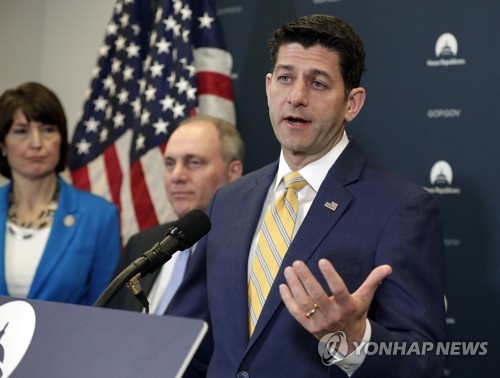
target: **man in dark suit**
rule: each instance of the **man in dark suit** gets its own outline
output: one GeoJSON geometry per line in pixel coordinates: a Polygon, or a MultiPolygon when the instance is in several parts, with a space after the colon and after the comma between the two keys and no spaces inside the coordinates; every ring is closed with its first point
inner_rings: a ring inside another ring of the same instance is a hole
{"type": "MultiPolygon", "coordinates": [[[[235,127],[223,120],[208,116],[194,116],[182,122],[171,135],[164,154],[165,161],[164,182],[169,201],[176,215],[180,218],[195,208],[206,211],[213,195],[218,188],[242,176],[244,146],[239,134],[235,127]]],[[[163,314],[177,288],[180,283],[188,260],[193,252],[193,248],[175,253],[169,261],[160,269],[141,279],[141,285],[148,298],[151,313],[163,314]]],[[[147,229],[131,237],[122,254],[115,274],[118,274],[157,242],[163,240],[172,224],[172,222],[147,229]]],[[[142,305],[126,288],[122,288],[106,307],[138,311],[142,311],[142,305]]]]}
{"type": "Polygon", "coordinates": [[[200,242],[180,288],[166,314],[202,318],[208,322],[210,330],[185,376],[234,377],[438,377],[442,375],[444,361],[433,353],[422,353],[422,345],[433,345],[444,338],[444,257],[441,219],[436,199],[423,189],[369,161],[355,142],[346,135],[345,124],[355,118],[363,106],[366,93],[360,85],[365,56],[362,42],[349,25],[334,16],[312,15],[298,18],[280,27],[270,39],[272,73],[266,75],[266,89],[271,123],[282,149],[279,160],[220,189],[215,195],[209,211],[213,229],[200,242]],[[411,345],[419,349],[407,354],[411,345]],[[286,254],[281,255],[281,245],[285,245],[286,254]],[[256,297],[262,308],[254,305],[256,297]],[[293,232],[288,231],[291,219],[293,232]]]}

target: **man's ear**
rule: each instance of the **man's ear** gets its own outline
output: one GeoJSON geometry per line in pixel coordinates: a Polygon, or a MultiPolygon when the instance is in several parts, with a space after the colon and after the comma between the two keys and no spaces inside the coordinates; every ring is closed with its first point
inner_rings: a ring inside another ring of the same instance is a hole
{"type": "Polygon", "coordinates": [[[348,96],[345,118],[346,121],[349,122],[353,120],[361,110],[364,104],[366,96],[366,92],[364,88],[358,87],[351,90],[348,96]]]}
{"type": "Polygon", "coordinates": [[[240,160],[236,160],[229,163],[228,168],[228,174],[229,182],[231,182],[237,179],[242,176],[243,172],[243,165],[241,161],[240,160]]]}
{"type": "Polygon", "coordinates": [[[271,73],[267,73],[269,74],[266,74],[266,84],[265,82],[266,90],[266,95],[268,103],[269,105],[269,89],[271,82],[272,78],[272,74],[271,73]]]}

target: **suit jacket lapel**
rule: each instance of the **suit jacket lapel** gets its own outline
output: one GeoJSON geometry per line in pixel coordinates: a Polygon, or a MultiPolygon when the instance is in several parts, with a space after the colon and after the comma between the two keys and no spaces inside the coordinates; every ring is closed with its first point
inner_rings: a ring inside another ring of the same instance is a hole
{"type": "Polygon", "coordinates": [[[345,189],[346,185],[358,179],[365,161],[365,157],[352,140],[325,177],[325,178],[308,213],[290,246],[274,281],[260,317],[247,349],[251,347],[282,302],[279,292],[279,285],[285,282],[283,270],[297,260],[307,261],[316,250],[324,238],[332,229],[348,208],[352,198],[351,194],[345,189]],[[334,211],[324,205],[333,201],[338,205],[334,211]]]}
{"type": "Polygon", "coordinates": [[[80,219],[77,209],[78,207],[77,203],[76,192],[70,189],[69,185],[59,178],[60,189],[58,206],[54,216],[52,228],[39,265],[36,271],[28,297],[32,298],[36,298],[53,271],[57,266],[63,254],[70,253],[68,246],[73,239],[78,228],[80,219]]]}

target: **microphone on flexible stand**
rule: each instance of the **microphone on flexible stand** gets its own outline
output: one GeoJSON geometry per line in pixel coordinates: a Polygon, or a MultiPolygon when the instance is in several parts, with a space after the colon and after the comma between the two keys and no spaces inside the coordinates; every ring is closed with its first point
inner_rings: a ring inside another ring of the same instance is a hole
{"type": "Polygon", "coordinates": [[[139,278],[143,277],[155,271],[170,259],[175,252],[189,248],[209,232],[211,225],[208,216],[201,210],[195,209],[188,213],[173,224],[162,241],[156,244],[141,256],[135,260],[116,277],[94,303],[94,307],[105,307],[116,293],[128,282],[127,286],[146,309],[148,309],[149,305],[140,285],[139,278]]]}
{"type": "Polygon", "coordinates": [[[147,298],[147,297],[143,291],[142,286],[139,280],[141,277],[141,273],[137,273],[136,275],[129,280],[126,284],[126,286],[129,291],[141,304],[147,314],[149,313],[149,302],[147,298]]]}

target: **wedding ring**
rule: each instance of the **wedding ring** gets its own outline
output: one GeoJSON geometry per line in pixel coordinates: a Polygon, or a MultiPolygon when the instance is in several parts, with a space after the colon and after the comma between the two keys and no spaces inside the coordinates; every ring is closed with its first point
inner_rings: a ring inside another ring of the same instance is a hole
{"type": "Polygon", "coordinates": [[[313,302],[313,309],[311,311],[304,313],[304,316],[309,319],[316,311],[318,307],[318,305],[317,304],[313,302]]]}

